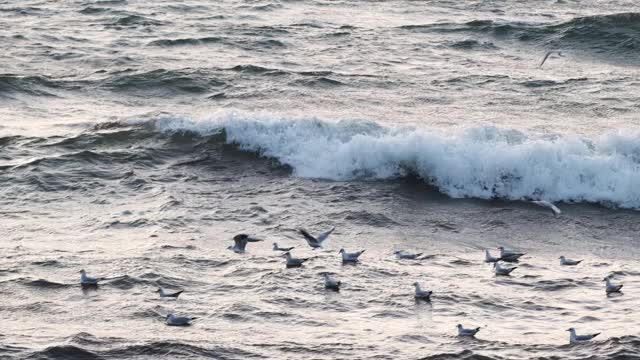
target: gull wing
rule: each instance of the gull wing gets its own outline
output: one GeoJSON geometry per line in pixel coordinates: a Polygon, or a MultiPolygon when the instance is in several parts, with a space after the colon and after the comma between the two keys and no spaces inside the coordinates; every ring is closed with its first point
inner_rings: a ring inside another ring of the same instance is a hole
{"type": "Polygon", "coordinates": [[[320,243],[327,239],[330,234],[335,230],[335,227],[332,228],[326,232],[322,233],[318,236],[317,241],[320,243]]]}
{"type": "Polygon", "coordinates": [[[299,232],[305,237],[306,241],[310,244],[319,244],[320,242],[320,241],[311,235],[305,230],[303,229],[299,229],[299,232]]]}

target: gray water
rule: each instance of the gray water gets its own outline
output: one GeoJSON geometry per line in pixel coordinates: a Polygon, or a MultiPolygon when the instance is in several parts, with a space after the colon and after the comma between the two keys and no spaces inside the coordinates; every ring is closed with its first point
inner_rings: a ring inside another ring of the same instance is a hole
{"type": "Polygon", "coordinates": [[[0,2],[0,219],[0,318],[0,359],[276,358],[505,359],[640,359],[637,223],[640,200],[640,138],[638,134],[640,9],[633,1],[441,1],[402,1],[226,1],[213,3],[193,1],[0,2]],[[527,253],[510,277],[495,277],[482,251],[502,245],[527,253]],[[270,243],[296,247],[293,255],[312,258],[300,269],[288,269],[270,243]],[[296,229],[317,233],[336,227],[324,249],[311,251],[296,229]],[[237,233],[253,233],[266,241],[250,244],[245,255],[225,250],[237,233]],[[168,312],[199,317],[190,328],[167,327],[161,317],[168,312]],[[569,345],[568,327],[600,335],[589,344],[569,345]],[[417,280],[434,292],[432,303],[415,303],[412,284],[417,280]],[[366,250],[358,265],[342,265],[338,249],[366,250]],[[79,269],[104,279],[96,290],[79,287],[79,269]],[[607,275],[624,284],[623,294],[606,297],[602,279],[607,275]],[[330,272],[344,283],[339,294],[323,289],[323,272],[330,272]],[[481,329],[475,340],[455,337],[457,323],[481,329]],[[158,299],[156,287],[186,290],[177,301],[158,299]],[[564,211],[558,216],[527,201],[552,199],[564,211]],[[396,260],[394,250],[425,253],[422,261],[396,260]],[[577,267],[560,267],[558,255],[585,260],[577,267]],[[539,64],[548,50],[560,50],[549,57],[541,69],[539,64]]]}

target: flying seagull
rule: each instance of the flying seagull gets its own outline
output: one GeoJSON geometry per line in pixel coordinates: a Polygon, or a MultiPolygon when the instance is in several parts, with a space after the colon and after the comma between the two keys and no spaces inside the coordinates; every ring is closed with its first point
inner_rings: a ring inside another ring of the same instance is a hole
{"type": "Polygon", "coordinates": [[[565,256],[561,256],[559,257],[560,261],[560,265],[565,266],[573,266],[577,265],[583,261],[584,260],[573,260],[565,258],[565,256]]]}
{"type": "Polygon", "coordinates": [[[584,335],[578,335],[577,336],[576,331],[573,327],[566,330],[570,332],[570,343],[573,344],[585,342],[591,340],[601,333],[599,333],[584,335]]]}
{"type": "Polygon", "coordinates": [[[170,293],[166,293],[163,288],[159,288],[155,291],[160,294],[158,295],[162,298],[175,298],[177,299],[184,291],[185,290],[181,290],[176,292],[170,293]]]}
{"type": "Polygon", "coordinates": [[[473,337],[480,331],[480,327],[479,327],[472,329],[468,329],[464,328],[461,324],[458,324],[457,327],[458,332],[458,336],[465,337],[473,337]]]}
{"type": "Polygon", "coordinates": [[[543,64],[544,64],[548,57],[554,53],[561,57],[563,56],[561,52],[562,51],[556,50],[551,50],[546,53],[542,61],[539,66],[539,68],[542,68],[543,64]]]}
{"type": "Polygon", "coordinates": [[[255,242],[264,241],[261,239],[256,238],[249,236],[251,235],[243,234],[239,234],[235,236],[234,235],[233,241],[234,239],[234,246],[229,246],[227,249],[231,250],[237,253],[244,253],[245,251],[246,246],[248,242],[255,242]]]}
{"type": "Polygon", "coordinates": [[[555,215],[559,215],[561,214],[561,210],[556,206],[552,203],[548,201],[544,200],[540,200],[538,201],[532,201],[532,203],[542,207],[548,208],[548,209],[552,210],[555,215]]]}
{"type": "Polygon", "coordinates": [[[278,244],[274,242],[273,245],[273,250],[276,251],[282,251],[286,252],[290,251],[296,247],[287,247],[285,248],[278,246],[278,244]]]}
{"type": "Polygon", "coordinates": [[[303,235],[310,247],[314,249],[323,247],[322,246],[322,244],[335,229],[335,227],[333,227],[333,228],[325,232],[320,234],[317,238],[310,235],[307,231],[303,229],[299,229],[299,232],[303,235]]]}

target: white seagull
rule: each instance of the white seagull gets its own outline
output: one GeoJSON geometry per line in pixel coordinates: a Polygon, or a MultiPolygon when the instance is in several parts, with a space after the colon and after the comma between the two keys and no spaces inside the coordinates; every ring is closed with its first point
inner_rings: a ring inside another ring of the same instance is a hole
{"type": "Polygon", "coordinates": [[[565,256],[561,256],[559,257],[560,261],[560,265],[563,266],[573,266],[577,265],[583,261],[584,260],[573,260],[565,258],[565,256]]]}
{"type": "Polygon", "coordinates": [[[299,229],[299,232],[303,235],[310,247],[314,249],[323,247],[322,246],[322,244],[335,229],[335,227],[333,227],[333,228],[325,232],[320,234],[317,238],[310,235],[307,231],[303,229],[299,229]]]}
{"type": "Polygon", "coordinates": [[[324,284],[326,289],[334,290],[335,291],[339,291],[342,282],[333,278],[328,274],[324,272],[324,284]]]}
{"type": "Polygon", "coordinates": [[[158,295],[162,298],[178,298],[184,291],[185,290],[181,290],[173,293],[166,293],[163,288],[159,288],[155,291],[160,294],[158,295]]]}
{"type": "Polygon", "coordinates": [[[414,260],[421,256],[424,253],[418,253],[414,254],[412,253],[408,253],[403,250],[398,250],[400,251],[395,251],[394,253],[398,259],[405,259],[414,260]]]}
{"type": "Polygon", "coordinates": [[[469,337],[473,337],[480,331],[480,327],[479,327],[472,329],[468,329],[464,328],[461,324],[458,324],[457,327],[458,332],[458,336],[469,337]]]}
{"type": "Polygon", "coordinates": [[[570,343],[573,344],[585,342],[591,340],[601,333],[599,333],[584,335],[578,335],[577,336],[576,331],[573,327],[566,330],[570,332],[570,343]]]}
{"type": "Polygon", "coordinates": [[[420,300],[431,301],[430,296],[431,296],[433,292],[431,291],[422,290],[419,283],[418,282],[414,282],[415,290],[415,299],[420,300]]]}
{"type": "Polygon", "coordinates": [[[501,258],[492,256],[490,253],[491,252],[487,249],[485,249],[485,258],[484,262],[487,263],[495,263],[501,260],[501,258]]]}
{"type": "Polygon", "coordinates": [[[518,267],[513,267],[509,268],[503,267],[498,263],[494,263],[494,270],[496,275],[505,276],[509,275],[512,271],[516,269],[518,267]]]}
{"type": "Polygon", "coordinates": [[[289,268],[297,267],[301,267],[305,261],[310,260],[307,258],[294,258],[289,251],[282,255],[282,256],[286,257],[286,267],[289,268]]]}
{"type": "Polygon", "coordinates": [[[346,252],[342,247],[339,252],[342,256],[343,263],[344,262],[357,262],[360,255],[361,255],[367,250],[362,250],[357,252],[351,253],[346,252]]]}
{"type": "Polygon", "coordinates": [[[177,317],[172,314],[174,313],[168,313],[166,317],[166,324],[170,326],[189,326],[193,320],[198,319],[195,317],[177,317]]]}
{"type": "Polygon", "coordinates": [[[607,277],[602,280],[606,282],[606,294],[608,295],[614,293],[621,293],[621,289],[623,286],[623,284],[617,284],[611,283],[609,277],[607,277]]]}
{"type": "Polygon", "coordinates": [[[548,209],[552,210],[555,215],[559,215],[561,214],[561,210],[552,203],[548,201],[544,200],[541,200],[537,201],[533,201],[531,202],[542,207],[548,208],[548,209]]]}
{"type": "Polygon", "coordinates": [[[521,257],[526,254],[522,253],[517,253],[510,250],[507,250],[503,247],[501,246],[497,248],[500,250],[500,259],[507,262],[518,262],[520,257],[521,257]]]}
{"type": "Polygon", "coordinates": [[[244,253],[245,251],[246,246],[248,242],[255,242],[264,241],[261,239],[255,238],[245,234],[239,234],[235,236],[234,235],[233,241],[234,239],[234,246],[229,246],[227,249],[231,250],[237,253],[244,253]]]}
{"type": "Polygon", "coordinates": [[[290,247],[282,248],[284,247],[279,247],[277,243],[274,242],[273,245],[273,250],[276,251],[282,251],[286,252],[290,251],[296,247],[290,247]]]}
{"type": "Polygon", "coordinates": [[[98,279],[96,278],[91,277],[87,275],[85,270],[83,269],[79,271],[81,275],[80,278],[80,284],[84,286],[94,286],[98,285],[98,279]]]}

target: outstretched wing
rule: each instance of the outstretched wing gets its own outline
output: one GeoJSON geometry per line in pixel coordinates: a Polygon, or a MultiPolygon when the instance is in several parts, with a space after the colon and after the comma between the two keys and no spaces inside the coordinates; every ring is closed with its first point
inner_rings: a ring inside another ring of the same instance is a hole
{"type": "Polygon", "coordinates": [[[335,227],[333,227],[333,228],[326,232],[322,233],[318,236],[317,241],[321,243],[321,242],[325,241],[328,237],[335,229],[335,227]]]}
{"type": "Polygon", "coordinates": [[[308,243],[318,244],[319,242],[318,240],[311,235],[305,230],[303,229],[299,229],[299,231],[305,238],[308,243]]]}

